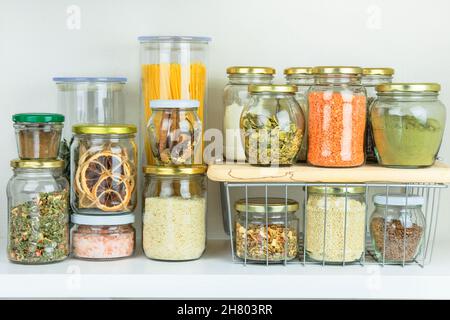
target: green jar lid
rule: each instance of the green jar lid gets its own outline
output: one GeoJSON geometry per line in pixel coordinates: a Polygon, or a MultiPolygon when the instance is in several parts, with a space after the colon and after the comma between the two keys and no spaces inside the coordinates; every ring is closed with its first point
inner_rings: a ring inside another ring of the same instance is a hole
{"type": "Polygon", "coordinates": [[[11,119],[15,122],[41,123],[60,122],[64,122],[65,118],[64,115],[60,114],[50,113],[22,113],[18,114],[14,114],[11,119]]]}

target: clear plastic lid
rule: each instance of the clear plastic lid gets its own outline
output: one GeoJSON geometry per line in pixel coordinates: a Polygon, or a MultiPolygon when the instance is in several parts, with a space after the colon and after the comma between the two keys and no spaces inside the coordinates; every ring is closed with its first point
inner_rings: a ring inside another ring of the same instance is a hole
{"type": "Polygon", "coordinates": [[[207,43],[212,41],[212,37],[202,36],[139,36],[138,39],[141,42],[205,42],[207,43]]]}
{"type": "Polygon", "coordinates": [[[160,99],[162,100],[154,100],[150,101],[150,107],[153,109],[165,109],[169,108],[178,109],[194,109],[199,107],[199,101],[197,100],[164,100],[160,99]]]}
{"type": "Polygon", "coordinates": [[[63,83],[84,82],[89,82],[94,83],[92,82],[111,83],[126,83],[128,78],[124,77],[55,77],[54,76],[53,81],[57,83],[63,83]]]}

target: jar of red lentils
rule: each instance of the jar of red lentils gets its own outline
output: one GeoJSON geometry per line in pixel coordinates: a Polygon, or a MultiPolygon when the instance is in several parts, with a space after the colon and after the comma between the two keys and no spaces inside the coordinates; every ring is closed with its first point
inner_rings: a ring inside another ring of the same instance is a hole
{"type": "Polygon", "coordinates": [[[338,66],[322,66],[313,68],[315,82],[308,92],[308,154],[307,158],[309,164],[322,167],[354,167],[363,165],[365,161],[364,143],[365,139],[366,117],[366,92],[361,83],[362,68],[358,67],[338,66]]]}

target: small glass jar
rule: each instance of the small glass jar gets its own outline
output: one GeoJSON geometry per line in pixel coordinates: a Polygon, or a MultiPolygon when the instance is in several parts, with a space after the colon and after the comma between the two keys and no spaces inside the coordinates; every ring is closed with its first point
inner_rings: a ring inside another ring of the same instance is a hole
{"type": "Polygon", "coordinates": [[[295,161],[301,145],[304,133],[305,121],[304,115],[300,107],[295,98],[296,87],[288,85],[250,85],[249,90],[251,97],[248,103],[244,108],[241,117],[240,124],[242,139],[244,145],[247,161],[253,165],[260,165],[264,166],[277,165],[281,166],[292,165],[295,161]]]}
{"type": "Polygon", "coordinates": [[[235,230],[235,252],[237,257],[245,260],[259,262],[279,262],[292,260],[296,258],[298,253],[298,220],[295,215],[296,211],[300,208],[298,202],[289,199],[279,198],[259,198],[239,199],[235,204],[235,208],[237,212],[235,230]]]}
{"type": "Polygon", "coordinates": [[[13,177],[9,180],[7,188],[8,206],[8,241],[7,248],[8,258],[11,262],[23,264],[46,264],[61,261],[67,258],[69,254],[69,219],[68,210],[69,184],[62,174],[63,160],[14,160],[10,162],[14,172],[13,177]]]}
{"type": "Polygon", "coordinates": [[[152,114],[148,123],[147,129],[153,156],[157,165],[179,165],[202,164],[202,125],[197,113],[199,105],[199,101],[195,100],[151,100],[150,105],[152,110],[152,114]]]}
{"type": "Polygon", "coordinates": [[[71,205],[75,213],[90,214],[120,214],[134,211],[136,204],[136,171],[137,149],[134,139],[137,128],[133,125],[88,125],[77,125],[73,127],[74,140],[71,146],[71,205]]]}
{"type": "Polygon", "coordinates": [[[438,94],[440,90],[440,85],[435,83],[394,83],[377,85],[378,97],[371,106],[371,121],[377,156],[379,164],[390,167],[407,167],[412,168],[432,166],[437,158],[444,132],[446,119],[446,108],[438,98],[438,94]]]}
{"type": "Polygon", "coordinates": [[[366,124],[366,93],[364,88],[361,84],[361,77],[362,69],[358,67],[342,67],[316,67],[312,69],[315,76],[315,83],[308,92],[308,106],[309,110],[308,121],[308,163],[315,166],[324,167],[355,167],[363,165],[365,161],[364,145],[366,124]]]}
{"type": "Polygon", "coordinates": [[[71,236],[72,254],[74,258],[99,261],[120,259],[130,257],[134,254],[135,248],[135,230],[133,226],[135,219],[133,214],[128,214],[109,216],[100,216],[72,214],[71,219],[73,225],[71,232],[71,236]]]}
{"type": "Polygon", "coordinates": [[[422,211],[422,207],[424,204],[424,197],[402,194],[379,194],[374,196],[375,209],[370,219],[370,230],[376,261],[388,263],[401,263],[410,262],[414,260],[420,252],[422,242],[425,230],[425,218],[422,211]]]}
{"type": "Polygon", "coordinates": [[[305,214],[305,245],[307,257],[314,261],[330,263],[339,263],[359,261],[362,257],[364,253],[365,241],[365,224],[366,210],[365,187],[327,187],[313,186],[307,188],[308,196],[305,214]]]}
{"type": "Polygon", "coordinates": [[[366,155],[366,161],[371,162],[375,162],[377,161],[374,149],[374,144],[371,127],[370,116],[370,109],[373,102],[376,98],[376,92],[375,87],[380,84],[387,83],[392,83],[393,78],[394,70],[393,68],[363,68],[362,73],[362,85],[365,87],[367,95],[367,114],[366,137],[365,149],[366,155]]]}
{"type": "Polygon", "coordinates": [[[248,85],[253,84],[257,84],[270,85],[274,79],[275,69],[267,67],[241,66],[227,67],[228,82],[224,89],[223,101],[225,110],[223,123],[224,141],[224,149],[226,161],[239,161],[243,162],[246,160],[245,153],[240,133],[240,118],[243,108],[248,102],[250,96],[248,92],[248,85]]]}
{"type": "Polygon", "coordinates": [[[194,260],[200,258],[205,250],[206,244],[206,213],[207,207],[206,200],[206,166],[199,165],[187,167],[172,167],[150,166],[144,167],[145,179],[144,183],[143,216],[143,247],[145,255],[150,259],[169,261],[179,261],[194,260]]]}
{"type": "Polygon", "coordinates": [[[295,85],[298,89],[296,95],[296,99],[300,106],[305,116],[305,132],[300,151],[298,155],[297,160],[301,162],[306,162],[307,158],[307,152],[308,148],[307,144],[308,140],[307,137],[308,119],[308,110],[307,93],[309,89],[314,83],[314,78],[311,67],[294,67],[283,70],[286,78],[286,83],[290,85],[295,85]]]}
{"type": "Polygon", "coordinates": [[[25,160],[50,160],[55,159],[58,157],[64,120],[64,116],[60,114],[42,113],[23,113],[13,115],[12,120],[14,121],[14,125],[19,158],[25,160]]]}

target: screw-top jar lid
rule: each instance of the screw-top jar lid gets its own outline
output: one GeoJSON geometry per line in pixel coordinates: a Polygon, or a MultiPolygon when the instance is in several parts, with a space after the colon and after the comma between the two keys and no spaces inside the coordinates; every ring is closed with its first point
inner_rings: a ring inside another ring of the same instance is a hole
{"type": "Polygon", "coordinates": [[[14,114],[11,119],[15,122],[19,122],[38,123],[64,122],[65,118],[64,115],[60,114],[52,113],[22,113],[18,114],[14,114]]]}
{"type": "MultiPolygon", "coordinates": [[[[299,208],[299,204],[296,200],[287,199],[281,198],[267,198],[267,213],[282,213],[286,212],[291,213],[296,212],[299,208]]],[[[241,199],[235,202],[235,209],[240,212],[261,213],[266,213],[266,198],[248,198],[248,202],[246,199],[241,199]]]]}
{"type": "Polygon", "coordinates": [[[362,74],[362,69],[361,67],[351,66],[317,66],[313,68],[312,73],[315,74],[343,74],[354,75],[358,75],[362,74]]]}
{"type": "Polygon", "coordinates": [[[357,186],[358,187],[331,187],[315,186],[311,186],[307,188],[308,193],[316,193],[334,195],[356,194],[362,194],[366,192],[366,188],[357,186]]]}
{"type": "Polygon", "coordinates": [[[365,75],[375,75],[392,76],[395,72],[396,71],[392,68],[388,67],[376,68],[372,68],[372,67],[370,68],[363,68],[362,70],[362,74],[365,75]]]}
{"type": "Polygon", "coordinates": [[[252,93],[272,92],[273,93],[282,93],[295,94],[297,91],[297,87],[294,85],[260,85],[252,84],[248,86],[248,91],[252,93]]]}
{"type": "Polygon", "coordinates": [[[383,84],[378,84],[375,88],[377,92],[439,92],[441,88],[440,84],[436,83],[387,83],[383,84]]]}
{"type": "Polygon", "coordinates": [[[90,215],[72,214],[71,219],[72,223],[80,225],[106,226],[117,225],[122,225],[131,224],[135,222],[135,218],[134,214],[129,214],[113,215],[109,216],[105,215],[90,215]]]}
{"type": "Polygon", "coordinates": [[[228,67],[226,71],[228,75],[229,74],[265,74],[272,75],[276,73],[276,69],[269,67],[249,66],[231,66],[233,67],[228,67]]]}
{"type": "Polygon", "coordinates": [[[285,69],[284,72],[285,75],[290,75],[299,74],[312,75],[313,73],[313,68],[311,67],[291,67],[285,69]]]}
{"type": "Polygon", "coordinates": [[[78,125],[74,125],[72,128],[73,133],[78,134],[101,134],[99,135],[106,134],[132,134],[137,132],[137,129],[135,125],[125,124],[80,124],[78,125]]]}
{"type": "Polygon", "coordinates": [[[150,103],[150,108],[155,109],[165,109],[169,108],[176,109],[195,109],[199,107],[199,101],[197,100],[165,100],[159,99],[157,100],[151,100],[150,103]]]}
{"type": "Polygon", "coordinates": [[[15,159],[10,162],[10,166],[13,168],[35,169],[54,168],[63,168],[64,166],[64,161],[59,159],[53,160],[29,160],[15,159]]]}
{"type": "Polygon", "coordinates": [[[376,194],[373,199],[374,199],[374,203],[379,205],[398,206],[420,206],[424,204],[424,198],[420,196],[410,195],[406,196],[406,194],[389,194],[387,197],[386,194],[376,194]]]}
{"type": "Polygon", "coordinates": [[[143,167],[143,172],[146,174],[163,175],[167,176],[180,175],[189,175],[204,174],[207,170],[207,165],[178,166],[163,166],[149,165],[143,167]]]}

